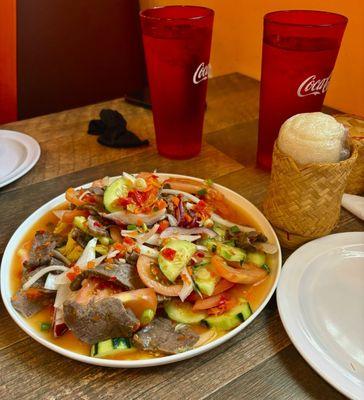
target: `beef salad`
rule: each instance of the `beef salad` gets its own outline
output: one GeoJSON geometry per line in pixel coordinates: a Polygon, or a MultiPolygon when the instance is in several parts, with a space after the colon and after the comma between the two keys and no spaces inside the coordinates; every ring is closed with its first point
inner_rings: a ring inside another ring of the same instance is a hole
{"type": "Polygon", "coordinates": [[[21,281],[12,298],[12,305],[22,316],[30,320],[37,315],[50,315],[37,327],[55,340],[66,336],[83,343],[91,357],[126,358],[158,357],[183,352],[207,343],[236,327],[251,316],[254,310],[252,299],[270,276],[269,258],[278,250],[257,228],[239,223],[239,213],[209,179],[203,182],[191,179],[168,178],[145,172],[133,175],[126,173],[117,178],[104,178],[93,182],[91,186],[79,189],[69,188],[65,194],[67,203],[53,212],[53,223],[44,224],[44,229],[34,228],[29,239],[22,244],[17,253],[17,263],[20,269],[21,281]]]}

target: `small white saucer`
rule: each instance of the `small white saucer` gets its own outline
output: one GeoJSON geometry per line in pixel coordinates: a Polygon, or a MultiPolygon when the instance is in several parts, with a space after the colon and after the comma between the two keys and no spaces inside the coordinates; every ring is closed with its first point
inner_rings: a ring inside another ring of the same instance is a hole
{"type": "Polygon", "coordinates": [[[364,232],[350,232],[330,235],[307,243],[294,252],[285,263],[277,290],[277,301],[280,315],[285,328],[294,345],[309,364],[326,380],[333,386],[348,397],[354,399],[364,399],[364,232]]]}
{"type": "Polygon", "coordinates": [[[30,136],[15,131],[5,130],[0,130],[0,188],[16,180],[25,174],[35,165],[39,158],[41,151],[38,142],[30,136]]]}

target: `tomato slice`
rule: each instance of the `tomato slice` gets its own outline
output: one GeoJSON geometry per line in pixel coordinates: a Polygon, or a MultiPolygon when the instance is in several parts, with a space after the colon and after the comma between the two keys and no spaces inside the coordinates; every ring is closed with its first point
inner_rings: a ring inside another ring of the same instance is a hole
{"type": "Polygon", "coordinates": [[[122,301],[126,308],[130,308],[138,319],[141,319],[142,315],[144,311],[149,309],[153,310],[154,314],[156,313],[157,305],[157,299],[156,292],[151,288],[145,288],[123,292],[113,296],[118,298],[122,301]]]}
{"type": "Polygon", "coordinates": [[[223,278],[216,284],[214,291],[212,294],[213,296],[221,293],[225,291],[230,289],[235,286],[235,283],[229,281],[223,278]]]}
{"type": "Polygon", "coordinates": [[[214,296],[208,297],[204,299],[198,299],[195,303],[192,308],[194,311],[203,310],[211,308],[218,306],[222,299],[222,297],[221,295],[218,295],[214,296]]]}
{"type": "Polygon", "coordinates": [[[182,288],[182,285],[175,285],[167,286],[162,284],[158,282],[154,279],[150,269],[152,260],[148,256],[140,255],[137,262],[137,270],[140,277],[142,281],[146,286],[155,290],[155,292],[166,296],[178,296],[182,288]]]}
{"type": "Polygon", "coordinates": [[[223,278],[229,281],[234,283],[249,284],[253,284],[258,282],[262,280],[267,276],[267,272],[263,269],[254,264],[250,263],[243,264],[240,268],[234,268],[229,266],[220,256],[214,255],[211,260],[213,266],[218,274],[223,278]]]}
{"type": "Polygon", "coordinates": [[[68,224],[72,224],[74,217],[78,216],[82,216],[87,217],[89,214],[90,213],[86,210],[69,210],[71,211],[66,211],[61,218],[62,222],[64,222],[68,224]]]}

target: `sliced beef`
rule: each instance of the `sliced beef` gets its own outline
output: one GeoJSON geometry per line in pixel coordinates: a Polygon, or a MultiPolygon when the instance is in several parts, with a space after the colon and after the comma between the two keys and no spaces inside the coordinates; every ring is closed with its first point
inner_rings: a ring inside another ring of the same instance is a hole
{"type": "Polygon", "coordinates": [[[72,233],[72,237],[77,243],[81,245],[81,247],[85,248],[91,237],[84,232],[77,228],[73,228],[72,233]]]}
{"type": "Polygon", "coordinates": [[[83,280],[90,277],[97,277],[111,282],[114,284],[116,284],[128,289],[135,289],[143,287],[143,285],[139,277],[135,266],[128,264],[108,264],[104,263],[106,264],[101,264],[94,268],[85,270],[80,273],[71,283],[70,286],[71,290],[75,291],[80,289],[82,284],[83,280]]]}
{"type": "Polygon", "coordinates": [[[107,228],[108,227],[103,226],[102,222],[101,222],[100,218],[94,217],[96,216],[89,215],[87,219],[87,225],[88,229],[92,235],[97,236],[107,236],[108,238],[109,234],[107,228]]]}
{"type": "Polygon", "coordinates": [[[248,250],[254,251],[254,243],[257,242],[263,242],[263,243],[267,241],[267,237],[263,234],[255,231],[247,232],[241,232],[233,233],[229,230],[227,230],[226,233],[226,240],[234,240],[235,246],[243,249],[248,250]]]}
{"type": "Polygon", "coordinates": [[[32,269],[37,267],[41,265],[50,265],[53,250],[57,247],[59,247],[64,244],[65,240],[62,236],[53,234],[49,232],[43,231],[37,231],[34,237],[31,248],[29,254],[29,260],[24,263],[24,267],[28,269],[32,269]]]}
{"type": "Polygon", "coordinates": [[[86,304],[78,302],[74,300],[66,300],[63,306],[65,323],[74,334],[80,340],[89,344],[94,344],[100,341],[115,337],[131,337],[133,333],[138,329],[140,325],[138,320],[131,310],[126,310],[121,301],[113,296],[98,298],[94,297],[86,304]]]}
{"type": "Polygon", "coordinates": [[[176,325],[166,318],[156,318],[151,323],[133,335],[133,342],[136,347],[143,350],[167,354],[176,354],[191,349],[200,337],[187,326],[176,325]]]}
{"type": "Polygon", "coordinates": [[[132,251],[131,253],[127,253],[125,257],[127,263],[134,265],[136,265],[139,257],[139,253],[132,251]]]}
{"type": "Polygon", "coordinates": [[[25,317],[28,318],[34,315],[40,311],[45,307],[53,303],[55,298],[55,292],[53,291],[42,290],[34,288],[31,288],[27,290],[20,290],[13,295],[11,302],[14,308],[21,314],[25,317]]]}

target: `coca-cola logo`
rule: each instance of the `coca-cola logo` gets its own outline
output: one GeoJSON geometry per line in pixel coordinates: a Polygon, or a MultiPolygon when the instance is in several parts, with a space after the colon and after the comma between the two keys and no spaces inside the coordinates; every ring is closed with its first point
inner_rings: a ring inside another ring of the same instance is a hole
{"type": "Polygon", "coordinates": [[[210,67],[203,62],[197,67],[197,68],[193,76],[193,83],[196,84],[200,83],[200,82],[205,80],[208,79],[209,68],[210,67]]]}
{"type": "Polygon", "coordinates": [[[321,79],[317,79],[315,75],[311,75],[301,83],[297,90],[297,94],[299,97],[303,97],[311,95],[319,95],[324,93],[327,91],[328,87],[331,77],[331,75],[325,78],[321,79]]]}

